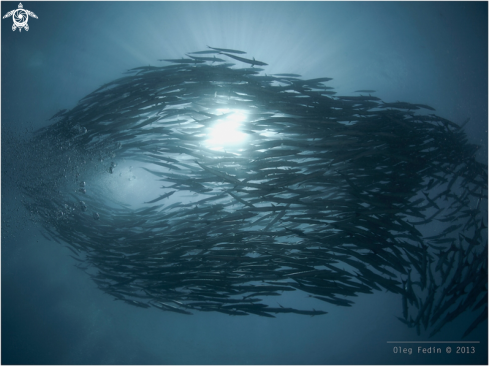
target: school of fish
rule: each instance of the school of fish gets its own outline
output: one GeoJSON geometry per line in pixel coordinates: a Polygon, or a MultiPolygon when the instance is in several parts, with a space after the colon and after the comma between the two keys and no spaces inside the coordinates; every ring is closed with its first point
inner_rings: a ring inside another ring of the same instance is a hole
{"type": "Polygon", "coordinates": [[[305,297],[303,309],[292,308],[277,296],[297,290],[328,305],[351,306],[355,296],[386,290],[400,295],[399,319],[411,327],[434,334],[468,309],[479,314],[464,332],[464,338],[487,318],[487,166],[475,159],[478,147],[468,142],[462,126],[431,113],[431,106],[403,102],[385,103],[373,95],[373,90],[357,90],[354,96],[339,96],[326,84],[331,78],[304,79],[295,74],[262,74],[264,62],[238,56],[242,51],[209,47],[203,51],[188,53],[188,58],[162,60],[163,66],[144,66],[129,70],[124,77],[105,84],[81,100],[73,109],[57,112],[51,125],[40,130],[20,148],[23,163],[16,168],[25,174],[17,182],[23,193],[23,203],[46,237],[69,247],[78,263],[102,291],[127,304],[187,314],[197,311],[214,311],[236,316],[255,315],[273,317],[279,313],[294,313],[314,316],[327,313],[313,308],[305,297]],[[152,198],[135,207],[112,197],[95,183],[98,178],[122,179],[121,166],[131,161],[133,171],[145,171],[160,185],[152,198]],[[241,140],[235,144],[208,143],[211,132],[234,122],[239,115],[241,140]]]}

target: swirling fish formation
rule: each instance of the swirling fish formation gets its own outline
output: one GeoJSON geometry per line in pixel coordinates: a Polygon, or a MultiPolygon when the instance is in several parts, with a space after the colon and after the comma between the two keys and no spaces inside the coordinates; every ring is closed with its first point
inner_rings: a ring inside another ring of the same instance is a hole
{"type": "Polygon", "coordinates": [[[318,315],[327,313],[313,308],[298,309],[280,304],[275,296],[292,290],[337,306],[352,306],[352,297],[384,289],[402,296],[402,315],[398,318],[411,327],[430,329],[432,335],[466,310],[481,311],[464,336],[487,317],[487,216],[487,165],[475,161],[476,146],[469,143],[461,126],[425,111],[432,110],[430,106],[400,102],[386,104],[366,90],[355,96],[339,96],[326,84],[331,78],[305,80],[294,74],[263,75],[255,65],[267,65],[259,61],[233,56],[234,60],[253,65],[249,68],[236,68],[225,60],[237,50],[211,48],[191,54],[217,53],[220,58],[195,56],[185,59],[166,60],[171,65],[138,67],[87,95],[73,109],[55,114],[55,123],[38,132],[26,147],[25,170],[43,172],[21,182],[26,206],[43,228],[44,235],[67,245],[101,290],[129,304],[188,314],[198,311],[214,311],[236,316],[252,314],[271,317],[278,313],[318,315]],[[151,174],[162,186],[152,200],[135,207],[119,202],[95,186],[96,177],[119,180],[118,169],[127,161],[151,174]],[[239,115],[242,142],[226,146],[209,145],[211,131],[234,123],[239,115]],[[430,235],[421,233],[430,222],[440,229],[430,235]]]}

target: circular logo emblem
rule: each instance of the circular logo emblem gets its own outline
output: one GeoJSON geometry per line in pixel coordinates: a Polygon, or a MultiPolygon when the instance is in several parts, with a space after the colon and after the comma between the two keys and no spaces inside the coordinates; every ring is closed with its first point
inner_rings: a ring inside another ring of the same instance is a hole
{"type": "Polygon", "coordinates": [[[18,9],[10,11],[3,16],[3,19],[7,18],[12,16],[13,20],[12,30],[14,31],[19,28],[19,33],[24,28],[27,32],[29,29],[29,25],[27,24],[29,16],[38,19],[37,15],[31,11],[24,9],[22,4],[19,2],[18,9]]]}
{"type": "Polygon", "coordinates": [[[28,15],[26,11],[23,9],[16,9],[13,15],[13,21],[15,25],[19,28],[20,28],[24,27],[27,23],[28,19],[28,15]]]}

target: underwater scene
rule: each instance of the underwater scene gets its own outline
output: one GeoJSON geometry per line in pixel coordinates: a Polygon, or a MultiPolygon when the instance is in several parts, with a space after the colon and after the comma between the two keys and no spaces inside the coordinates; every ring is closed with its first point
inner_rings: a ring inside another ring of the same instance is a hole
{"type": "Polygon", "coordinates": [[[488,58],[488,2],[203,2],[2,2],[1,145],[1,361],[8,364],[488,364],[487,292],[488,288],[487,198],[488,58]]]}

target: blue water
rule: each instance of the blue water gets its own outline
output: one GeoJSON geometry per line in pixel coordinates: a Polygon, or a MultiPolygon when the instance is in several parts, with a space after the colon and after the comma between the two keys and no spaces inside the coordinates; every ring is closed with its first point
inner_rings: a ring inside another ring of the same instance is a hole
{"type": "MultiPolygon", "coordinates": [[[[427,104],[435,108],[438,115],[460,124],[470,118],[465,128],[470,142],[481,145],[477,159],[487,164],[488,78],[488,2],[310,2],[149,2],[24,2],[23,6],[37,15],[39,19],[29,18],[29,31],[12,31],[12,18],[3,19],[1,33],[1,129],[22,133],[48,125],[48,119],[60,109],[71,108],[84,96],[132,67],[160,64],[158,58],[182,58],[186,52],[199,51],[209,46],[246,50],[248,56],[267,62],[265,73],[299,73],[305,78],[332,77],[330,84],[342,96],[359,89],[374,89],[385,102],[402,101],[427,104]]],[[[413,355],[395,353],[391,341],[428,341],[426,333],[419,336],[396,319],[401,313],[401,296],[383,292],[357,297],[352,308],[343,308],[322,304],[327,315],[310,317],[293,314],[279,314],[275,320],[256,316],[234,317],[215,313],[197,313],[191,316],[134,307],[118,301],[101,292],[85,273],[75,268],[69,250],[42,237],[34,225],[23,219],[14,183],[2,172],[2,224],[7,217],[10,225],[2,227],[2,315],[2,364],[487,364],[487,320],[464,340],[479,341],[473,354],[448,353],[444,344],[442,354],[418,354],[418,344],[411,344],[413,355]]],[[[470,314],[456,319],[430,340],[457,341],[474,316],[470,314]]],[[[2,15],[17,8],[18,2],[2,2],[2,15]]],[[[16,157],[2,155],[2,162],[16,157]]]]}

